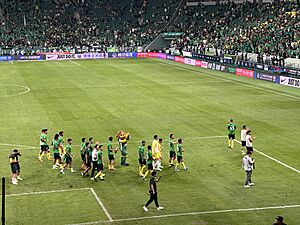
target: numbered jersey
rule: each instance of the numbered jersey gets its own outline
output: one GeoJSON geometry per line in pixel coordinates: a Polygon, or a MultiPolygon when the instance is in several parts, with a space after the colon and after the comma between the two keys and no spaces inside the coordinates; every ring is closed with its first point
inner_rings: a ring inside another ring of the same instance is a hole
{"type": "Polygon", "coordinates": [[[233,135],[235,134],[236,126],[234,123],[229,123],[227,127],[228,127],[228,134],[233,135]]]}

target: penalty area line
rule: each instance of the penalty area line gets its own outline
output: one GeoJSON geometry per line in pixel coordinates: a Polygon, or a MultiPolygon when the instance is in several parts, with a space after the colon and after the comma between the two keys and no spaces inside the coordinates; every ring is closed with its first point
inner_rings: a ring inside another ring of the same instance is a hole
{"type": "Polygon", "coordinates": [[[44,191],[34,192],[20,193],[12,194],[4,195],[7,197],[19,196],[30,195],[35,195],[44,194],[55,193],[66,192],[77,191],[90,190],[90,188],[79,188],[75,189],[64,189],[60,190],[44,191]]]}
{"type": "Polygon", "coordinates": [[[104,212],[107,217],[110,223],[111,222],[113,221],[113,220],[107,209],[104,205],[100,198],[99,197],[96,193],[94,189],[95,188],[90,188],[91,191],[95,198],[97,202],[100,206],[104,212]]]}
{"type": "MultiPolygon", "coordinates": [[[[290,169],[298,173],[300,173],[300,170],[298,170],[286,164],[279,160],[275,159],[275,158],[268,155],[254,148],[253,147],[254,151],[255,152],[256,152],[276,162],[279,164],[280,164],[285,167],[290,169]]],[[[237,140],[234,141],[238,143],[241,144],[241,142],[237,140]]]]}
{"type": "Polygon", "coordinates": [[[137,217],[120,219],[116,219],[112,221],[101,221],[89,222],[74,224],[67,224],[70,225],[87,225],[96,224],[107,223],[118,222],[133,221],[151,219],[165,218],[174,217],[186,216],[197,215],[216,214],[221,213],[243,212],[252,211],[258,211],[265,210],[280,209],[299,208],[300,206],[300,205],[288,205],[286,206],[272,206],[268,207],[250,208],[232,209],[222,210],[208,211],[198,212],[182,213],[172,214],[168,214],[153,216],[137,217]]]}

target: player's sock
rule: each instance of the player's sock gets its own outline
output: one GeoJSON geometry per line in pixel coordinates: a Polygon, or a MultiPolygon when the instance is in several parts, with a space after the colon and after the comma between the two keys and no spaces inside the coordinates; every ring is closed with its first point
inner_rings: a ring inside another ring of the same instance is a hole
{"type": "Polygon", "coordinates": [[[50,160],[51,160],[51,156],[49,152],[47,154],[47,159],[50,160]]]}
{"type": "Polygon", "coordinates": [[[228,139],[228,147],[231,147],[231,141],[232,140],[228,139]]]}
{"type": "Polygon", "coordinates": [[[143,171],[146,167],[147,166],[143,165],[140,170],[139,174],[142,176],[144,176],[143,171]]]}
{"type": "Polygon", "coordinates": [[[178,162],[176,162],[175,168],[175,172],[178,168],[178,162]]]}
{"type": "Polygon", "coordinates": [[[171,165],[174,165],[174,161],[172,157],[171,161],[171,165]]]}
{"type": "Polygon", "coordinates": [[[234,146],[234,140],[231,140],[231,148],[235,147],[234,146]]]}
{"type": "Polygon", "coordinates": [[[185,170],[186,170],[186,167],[184,162],[181,162],[181,163],[185,170]]]}
{"type": "Polygon", "coordinates": [[[109,163],[108,168],[110,171],[111,169],[111,165],[109,163]]]}
{"type": "Polygon", "coordinates": [[[149,172],[148,170],[147,170],[144,175],[143,178],[145,179],[147,176],[149,172]]]}
{"type": "Polygon", "coordinates": [[[99,178],[97,177],[101,176],[102,172],[101,171],[97,173],[95,177],[95,178],[99,178]]]}
{"type": "Polygon", "coordinates": [[[43,151],[40,155],[40,159],[42,159],[44,155],[44,153],[43,151]]]}
{"type": "Polygon", "coordinates": [[[138,166],[139,176],[141,173],[141,166],[140,165],[138,166]]]}
{"type": "Polygon", "coordinates": [[[71,167],[71,171],[72,173],[77,172],[72,168],[74,167],[71,167]]]}

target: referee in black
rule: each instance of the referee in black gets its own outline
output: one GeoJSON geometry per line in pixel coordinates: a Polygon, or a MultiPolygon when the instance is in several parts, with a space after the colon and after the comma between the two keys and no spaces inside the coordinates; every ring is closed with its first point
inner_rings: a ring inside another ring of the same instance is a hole
{"type": "Polygon", "coordinates": [[[156,183],[159,182],[160,178],[156,178],[156,171],[154,171],[150,174],[152,175],[150,179],[150,188],[149,192],[150,194],[150,198],[147,203],[143,206],[144,211],[148,212],[148,208],[147,208],[153,201],[153,199],[157,208],[157,210],[163,210],[163,207],[159,206],[158,200],[157,197],[157,187],[156,183]]]}

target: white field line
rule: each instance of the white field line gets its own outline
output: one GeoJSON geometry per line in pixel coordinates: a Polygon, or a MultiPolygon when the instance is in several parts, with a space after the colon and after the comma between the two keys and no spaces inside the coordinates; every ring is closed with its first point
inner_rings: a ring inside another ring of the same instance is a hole
{"type": "Polygon", "coordinates": [[[26,89],[26,90],[16,94],[8,95],[4,95],[0,96],[0,98],[3,97],[12,97],[22,95],[28,93],[31,89],[29,87],[20,85],[10,84],[0,84],[0,85],[5,86],[22,87],[20,88],[26,89]]]}
{"type": "Polygon", "coordinates": [[[0,146],[10,146],[14,147],[29,148],[38,148],[40,147],[32,146],[22,145],[14,144],[0,143],[0,146]]]}
{"type": "Polygon", "coordinates": [[[96,200],[106,215],[109,221],[110,222],[114,221],[113,220],[107,209],[104,205],[99,197],[96,193],[94,189],[92,188],[90,188],[90,189],[96,200]]]}
{"type": "MultiPolygon", "coordinates": [[[[287,168],[288,168],[298,173],[300,173],[300,171],[286,164],[279,160],[275,159],[275,158],[268,155],[254,148],[253,147],[254,151],[255,152],[256,152],[276,162],[287,168]]],[[[241,144],[241,142],[237,140],[234,140],[238,143],[241,144]]]]}
{"type": "Polygon", "coordinates": [[[75,191],[90,190],[90,188],[79,188],[75,189],[68,189],[58,190],[48,191],[32,192],[23,193],[11,194],[6,195],[6,197],[20,196],[29,195],[35,195],[44,194],[55,193],[68,192],[75,191]]]}
{"type": "Polygon", "coordinates": [[[240,81],[233,80],[226,78],[216,76],[205,73],[203,73],[200,71],[195,70],[191,68],[192,69],[185,68],[178,65],[174,65],[169,63],[168,62],[155,59],[147,59],[162,63],[171,67],[172,67],[196,73],[206,76],[221,80],[233,83],[237,83],[240,85],[246,86],[252,88],[253,88],[267,92],[280,95],[283,96],[300,100],[300,97],[275,91],[269,90],[259,86],[258,85],[241,83],[240,81]]]}
{"type": "Polygon", "coordinates": [[[77,61],[70,60],[69,59],[70,62],[79,66],[80,66],[82,65],[76,62],[77,61]]]}
{"type": "Polygon", "coordinates": [[[250,208],[233,209],[221,210],[212,211],[194,212],[187,213],[167,214],[154,216],[136,217],[132,218],[116,219],[112,221],[101,221],[89,222],[74,224],[67,224],[70,225],[83,225],[98,224],[112,222],[119,222],[132,221],[150,219],[164,218],[173,217],[187,216],[194,215],[200,215],[213,214],[224,213],[239,212],[258,211],[265,210],[280,209],[299,208],[300,206],[300,205],[289,205],[285,206],[272,206],[268,207],[250,208]]]}

